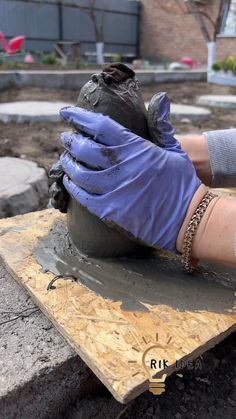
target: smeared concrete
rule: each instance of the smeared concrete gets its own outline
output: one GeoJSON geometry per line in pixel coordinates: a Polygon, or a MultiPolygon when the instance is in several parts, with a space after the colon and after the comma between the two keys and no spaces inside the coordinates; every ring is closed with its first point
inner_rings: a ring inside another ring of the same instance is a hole
{"type": "Polygon", "coordinates": [[[39,168],[36,163],[26,160],[9,157],[2,157],[0,160],[0,177],[1,181],[0,188],[0,218],[2,218],[22,214],[40,209],[44,206],[48,199],[48,179],[45,171],[43,168],[39,168]]]}
{"type": "Polygon", "coordinates": [[[62,107],[70,105],[70,104],[62,102],[36,101],[17,101],[19,102],[0,103],[0,121],[6,123],[23,123],[46,122],[56,122],[60,121],[59,111],[62,107]]]}
{"type": "Polygon", "coordinates": [[[0,299],[0,372],[0,418],[5,419],[62,419],[68,406],[78,398],[89,394],[101,386],[100,382],[66,342],[49,321],[34,304],[26,292],[16,283],[8,272],[0,264],[0,284],[1,288],[0,299]],[[14,320],[7,323],[1,324],[10,320],[14,320]]]}
{"type": "Polygon", "coordinates": [[[75,245],[83,253],[90,256],[103,257],[115,257],[138,253],[147,249],[131,240],[115,228],[110,227],[103,222],[97,217],[89,212],[86,208],[77,203],[74,199],[71,198],[67,209],[68,219],[68,231],[75,245]]]}
{"type": "Polygon", "coordinates": [[[236,109],[236,96],[234,95],[202,95],[197,98],[197,103],[200,105],[206,106],[232,109],[236,109]]]}
{"type": "Polygon", "coordinates": [[[152,304],[165,304],[182,311],[190,310],[195,311],[207,310],[218,312],[234,310],[236,285],[235,270],[206,265],[200,273],[193,276],[188,275],[181,271],[180,261],[158,256],[154,253],[143,258],[137,257],[109,259],[101,259],[89,258],[79,253],[73,245],[70,240],[65,222],[59,222],[46,237],[40,239],[39,244],[33,253],[44,272],[50,271],[55,275],[69,276],[101,296],[116,301],[121,301],[123,310],[134,311],[149,311],[143,303],[152,304]]]}

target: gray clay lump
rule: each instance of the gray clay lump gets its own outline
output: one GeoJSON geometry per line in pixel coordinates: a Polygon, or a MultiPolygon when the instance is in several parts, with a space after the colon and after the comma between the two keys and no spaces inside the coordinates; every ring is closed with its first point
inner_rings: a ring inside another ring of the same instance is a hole
{"type": "MultiPolygon", "coordinates": [[[[139,85],[134,72],[128,67],[120,63],[116,63],[105,67],[100,74],[94,74],[88,82],[83,87],[80,92],[76,106],[98,113],[107,115],[136,134],[157,144],[160,145],[159,139],[154,120],[156,103],[155,98],[151,101],[152,105],[147,112],[142,97],[139,85]]],[[[111,257],[124,256],[136,253],[146,249],[143,246],[116,228],[108,226],[97,217],[89,212],[72,198],[65,194],[65,199],[63,199],[63,194],[58,186],[58,181],[54,187],[54,198],[57,193],[60,204],[55,203],[59,208],[63,206],[63,213],[67,207],[67,216],[68,230],[72,240],[79,251],[89,256],[100,257],[111,257]]],[[[57,165],[56,169],[59,174],[54,177],[63,178],[57,165]]]]}

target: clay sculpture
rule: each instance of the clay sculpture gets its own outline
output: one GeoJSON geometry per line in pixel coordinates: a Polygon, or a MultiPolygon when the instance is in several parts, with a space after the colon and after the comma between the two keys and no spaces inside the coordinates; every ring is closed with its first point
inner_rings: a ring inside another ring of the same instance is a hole
{"type": "MultiPolygon", "coordinates": [[[[77,106],[81,107],[94,112],[98,112],[109,116],[138,135],[160,145],[158,133],[154,123],[156,106],[155,95],[152,100],[148,110],[146,110],[141,94],[138,82],[133,71],[125,65],[119,63],[105,67],[100,74],[94,74],[81,90],[78,99],[77,106]]],[[[59,208],[63,212],[67,212],[67,216],[68,230],[73,242],[80,251],[88,256],[101,257],[113,257],[129,255],[144,249],[144,246],[132,239],[118,229],[107,225],[86,209],[80,205],[73,199],[69,197],[62,184],[63,171],[59,163],[53,166],[50,174],[56,181],[51,188],[52,203],[55,208],[59,208]]]]}

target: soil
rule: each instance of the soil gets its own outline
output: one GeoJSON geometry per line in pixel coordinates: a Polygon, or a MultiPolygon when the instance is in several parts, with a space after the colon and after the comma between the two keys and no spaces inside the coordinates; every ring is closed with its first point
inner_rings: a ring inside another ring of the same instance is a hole
{"type": "MultiPolygon", "coordinates": [[[[174,374],[166,381],[166,391],[163,395],[156,397],[147,392],[125,407],[116,402],[106,390],[98,393],[96,397],[83,399],[69,409],[65,418],[76,419],[85,419],[94,417],[111,419],[115,418],[130,419],[158,418],[163,419],[196,419],[220,418],[231,419],[236,418],[236,333],[233,333],[220,344],[204,355],[203,360],[203,368],[200,372],[193,369],[186,370],[182,379],[174,374]]],[[[6,124],[0,123],[0,156],[11,156],[30,159],[36,162],[48,171],[53,163],[57,160],[62,150],[58,140],[61,132],[70,129],[64,124],[59,122],[54,124],[48,123],[20,124],[6,124]]],[[[166,91],[172,102],[184,103],[194,105],[197,95],[206,94],[235,94],[236,88],[216,86],[201,82],[187,82],[185,83],[170,83],[151,85],[143,88],[143,96],[146,101],[150,99],[152,95],[158,91],[166,91]]],[[[24,100],[61,100],[75,104],[79,91],[57,90],[47,90],[34,88],[26,89],[9,89],[0,93],[0,102],[24,100]]],[[[175,124],[177,134],[200,133],[209,130],[230,128],[236,126],[235,117],[235,110],[212,109],[212,116],[205,122],[181,122],[175,124]]]]}
{"type": "MultiPolygon", "coordinates": [[[[51,166],[59,157],[61,150],[58,140],[61,132],[70,128],[61,122],[53,124],[49,123],[35,123],[29,127],[29,124],[7,124],[0,123],[0,156],[10,156],[26,158],[36,162],[48,171],[51,166]]],[[[194,104],[197,96],[203,94],[235,94],[236,88],[221,86],[210,85],[202,82],[188,82],[184,83],[171,83],[159,84],[147,86],[142,89],[145,101],[149,101],[153,94],[159,91],[166,91],[171,101],[177,103],[194,104]]],[[[75,103],[79,92],[71,90],[52,90],[37,88],[26,88],[24,89],[10,89],[0,92],[0,102],[4,102],[26,100],[38,100],[61,101],[75,103]]],[[[194,125],[190,122],[184,122],[175,123],[176,134],[199,133],[207,130],[222,129],[236,126],[235,117],[235,110],[212,109],[212,116],[207,121],[201,122],[195,122],[194,125]]]]}
{"type": "Polygon", "coordinates": [[[183,379],[174,374],[167,379],[165,383],[165,393],[159,396],[155,396],[148,392],[144,393],[136,399],[124,406],[115,401],[113,397],[105,390],[96,395],[90,396],[79,401],[68,410],[64,419],[85,419],[89,418],[104,419],[207,419],[211,418],[216,419],[236,419],[236,333],[234,333],[210,351],[206,352],[202,359],[202,371],[195,369],[196,364],[192,364],[193,368],[182,370],[183,379]]]}

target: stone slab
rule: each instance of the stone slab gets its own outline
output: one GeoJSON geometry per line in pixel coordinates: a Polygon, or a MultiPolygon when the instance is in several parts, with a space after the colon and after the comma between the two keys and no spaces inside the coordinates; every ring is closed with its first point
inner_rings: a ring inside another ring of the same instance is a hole
{"type": "MultiPolygon", "coordinates": [[[[236,330],[236,303],[235,299],[236,283],[235,269],[206,266],[198,275],[190,276],[183,273],[178,258],[165,254],[154,254],[148,259],[144,258],[137,261],[130,259],[118,259],[112,263],[108,260],[99,260],[83,257],[79,260],[80,269],[75,273],[77,280],[59,278],[54,289],[48,291],[48,284],[56,276],[49,272],[42,272],[41,267],[34,255],[36,250],[42,245],[51,262],[55,248],[57,235],[53,236],[53,247],[47,247],[44,240],[60,225],[65,225],[66,217],[55,210],[47,210],[0,221],[0,257],[17,282],[25,288],[40,308],[49,318],[81,357],[107,387],[118,401],[126,403],[141,394],[148,386],[148,377],[142,362],[143,353],[153,345],[158,349],[155,358],[168,360],[168,367],[159,366],[155,371],[155,377],[162,377],[164,372],[169,375],[177,368],[176,361],[194,359],[236,330]],[[96,278],[91,277],[91,265],[96,268],[96,278]],[[116,266],[116,275],[114,275],[114,262],[116,266]],[[114,297],[111,288],[116,291],[114,297]]],[[[64,234],[57,239],[61,242],[65,238],[64,234]]]]}
{"type": "MultiPolygon", "coordinates": [[[[206,120],[210,118],[212,112],[208,109],[200,107],[187,105],[183,104],[177,104],[173,103],[175,104],[171,104],[170,113],[171,117],[171,121],[175,122],[183,120],[200,121],[206,120]]],[[[150,102],[145,102],[146,109],[148,107],[149,103],[150,102]]]]}
{"type": "Polygon", "coordinates": [[[202,95],[197,98],[197,104],[205,106],[216,107],[230,109],[236,109],[236,95],[202,95]]]}
{"type": "Polygon", "coordinates": [[[15,102],[1,103],[0,106],[0,121],[6,123],[23,123],[46,122],[56,122],[60,121],[59,110],[63,107],[71,105],[67,103],[61,102],[37,101],[19,101],[15,102]]]}
{"type": "Polygon", "coordinates": [[[50,322],[35,305],[27,293],[21,288],[7,271],[0,264],[0,285],[1,289],[0,298],[0,394],[0,417],[10,419],[32,419],[63,418],[67,407],[78,398],[90,393],[99,384],[95,377],[73,350],[56,330],[50,322]]]}
{"type": "Polygon", "coordinates": [[[22,214],[40,209],[44,206],[48,199],[48,179],[45,170],[41,168],[34,162],[27,160],[10,157],[2,157],[0,160],[0,178],[2,181],[0,184],[0,218],[2,218],[22,214]]]}

